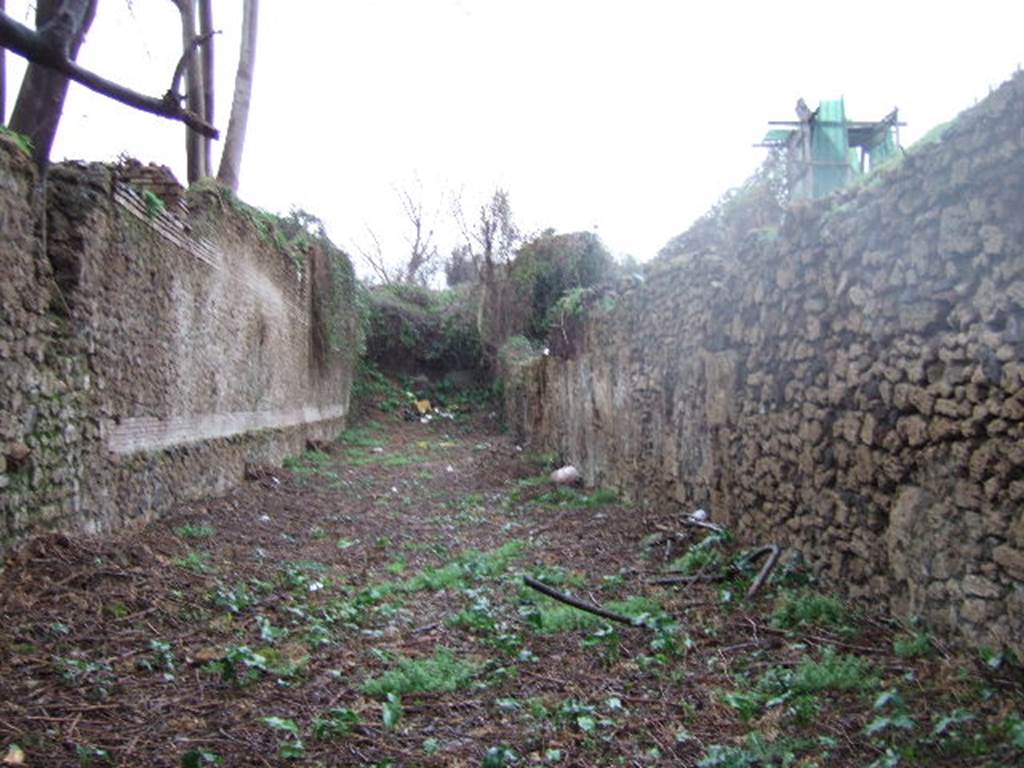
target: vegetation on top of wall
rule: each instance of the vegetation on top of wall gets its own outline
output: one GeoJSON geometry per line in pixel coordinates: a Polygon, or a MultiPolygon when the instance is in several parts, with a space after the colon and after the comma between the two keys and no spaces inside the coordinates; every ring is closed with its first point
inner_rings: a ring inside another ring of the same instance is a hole
{"type": "Polygon", "coordinates": [[[520,328],[524,335],[535,340],[545,340],[551,328],[552,309],[566,293],[595,285],[611,277],[615,269],[615,262],[596,234],[588,232],[558,234],[549,229],[522,246],[510,267],[508,277],[513,290],[514,304],[529,313],[520,328]]]}
{"type": "Polygon", "coordinates": [[[434,291],[414,285],[394,284],[367,290],[367,356],[383,370],[392,372],[471,370],[477,369],[481,362],[480,338],[476,325],[476,295],[471,286],[463,285],[441,291],[434,291]]]}
{"type": "Polygon", "coordinates": [[[521,335],[516,335],[509,338],[499,349],[498,356],[501,367],[507,370],[542,355],[542,350],[540,345],[521,335]]]}
{"type": "Polygon", "coordinates": [[[714,251],[725,252],[735,247],[751,232],[757,230],[769,230],[780,225],[788,199],[785,154],[773,150],[758,169],[746,181],[723,194],[716,203],[687,230],[673,238],[659,251],[658,258],[663,259],[698,251],[714,251]]]}
{"type": "Polygon", "coordinates": [[[26,156],[32,158],[33,145],[30,137],[12,130],[4,126],[0,125],[0,138],[7,139],[15,146],[26,156]]]}
{"type": "Polygon", "coordinates": [[[193,212],[200,212],[212,203],[221,211],[228,209],[236,211],[251,225],[262,241],[277,248],[288,257],[299,272],[304,274],[306,267],[306,255],[310,248],[318,243],[330,243],[323,223],[318,217],[299,208],[294,208],[286,215],[275,214],[242,201],[234,192],[211,179],[202,179],[190,187],[188,191],[191,199],[193,212]]]}
{"type": "Polygon", "coordinates": [[[339,354],[353,362],[364,351],[365,339],[364,307],[360,303],[360,292],[351,259],[328,238],[322,219],[300,208],[293,208],[287,215],[278,215],[248,204],[241,200],[229,189],[210,179],[202,179],[189,189],[196,231],[211,230],[219,218],[208,214],[231,210],[240,215],[242,222],[250,226],[261,241],[277,250],[289,260],[298,274],[310,279],[313,362],[322,369],[330,356],[339,354]]]}

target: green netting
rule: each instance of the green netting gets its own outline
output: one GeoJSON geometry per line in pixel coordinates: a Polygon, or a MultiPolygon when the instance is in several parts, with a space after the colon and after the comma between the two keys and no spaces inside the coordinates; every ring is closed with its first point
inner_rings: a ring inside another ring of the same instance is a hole
{"type": "Polygon", "coordinates": [[[770,129],[765,135],[762,141],[764,143],[787,143],[795,131],[787,129],[770,129]]]}
{"type": "Polygon", "coordinates": [[[894,133],[891,127],[886,127],[885,139],[868,150],[870,169],[873,170],[880,167],[884,162],[896,154],[897,150],[897,146],[894,133]]]}
{"type": "Polygon", "coordinates": [[[845,122],[845,111],[843,99],[831,101],[822,101],[817,112],[814,130],[812,134],[812,160],[814,167],[814,182],[813,197],[824,197],[842,186],[847,182],[850,166],[850,150],[845,122]]]}

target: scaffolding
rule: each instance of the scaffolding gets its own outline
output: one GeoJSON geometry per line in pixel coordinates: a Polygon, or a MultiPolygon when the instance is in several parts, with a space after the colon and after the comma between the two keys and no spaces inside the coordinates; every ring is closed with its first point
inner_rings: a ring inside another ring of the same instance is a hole
{"type": "Polygon", "coordinates": [[[798,100],[796,110],[798,121],[769,121],[771,128],[757,146],[786,150],[787,182],[791,200],[824,197],[874,169],[896,154],[899,144],[899,128],[906,124],[899,122],[897,108],[875,123],[846,120],[844,100],[821,101],[817,110],[811,111],[802,98],[798,100]]]}

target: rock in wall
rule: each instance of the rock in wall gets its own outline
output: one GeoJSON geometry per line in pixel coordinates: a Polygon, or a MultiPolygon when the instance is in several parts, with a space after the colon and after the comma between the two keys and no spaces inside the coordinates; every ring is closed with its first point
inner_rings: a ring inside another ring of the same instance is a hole
{"type": "Polygon", "coordinates": [[[610,485],[635,498],[705,507],[747,541],[779,543],[799,550],[820,576],[852,597],[887,602],[894,611],[974,641],[1024,650],[1024,163],[1024,76],[1018,75],[948,128],[941,142],[907,155],[899,165],[827,200],[792,207],[779,231],[754,231],[734,253],[692,253],[652,264],[644,282],[589,310],[571,358],[541,357],[517,366],[506,383],[506,410],[513,427],[540,448],[557,450],[581,469],[588,483],[610,485]]]}
{"type": "Polygon", "coordinates": [[[0,266],[3,270],[0,359],[5,371],[0,387],[0,550],[35,532],[51,529],[105,531],[152,516],[179,502],[222,491],[241,480],[246,464],[273,463],[302,450],[307,439],[333,437],[344,425],[357,346],[353,280],[346,256],[312,238],[304,250],[283,250],[230,200],[212,190],[190,194],[186,205],[167,212],[103,165],[68,164],[52,167],[42,190],[31,165],[8,141],[0,145],[0,266]]]}

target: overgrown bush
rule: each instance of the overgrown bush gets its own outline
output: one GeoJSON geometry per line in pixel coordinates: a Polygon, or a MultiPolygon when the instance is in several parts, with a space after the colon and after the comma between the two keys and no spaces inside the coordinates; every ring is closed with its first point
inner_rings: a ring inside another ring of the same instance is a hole
{"type": "Polygon", "coordinates": [[[480,337],[477,329],[474,293],[469,285],[443,291],[435,291],[411,285],[392,285],[371,289],[368,293],[368,322],[367,357],[383,371],[400,373],[439,372],[458,370],[475,370],[481,363],[480,337]]]}
{"type": "Polygon", "coordinates": [[[551,310],[561,298],[570,292],[596,285],[611,276],[615,267],[612,257],[596,235],[587,232],[558,235],[549,230],[526,244],[521,248],[509,271],[509,277],[517,303],[530,311],[522,330],[527,337],[537,340],[545,339],[551,326],[551,310]]]}
{"type": "Polygon", "coordinates": [[[616,268],[614,261],[597,236],[588,232],[561,234],[548,230],[524,244],[509,266],[495,269],[489,280],[485,273],[483,303],[480,314],[481,336],[490,355],[494,355],[508,338],[519,335],[535,342],[545,342],[552,327],[553,309],[565,295],[606,281],[615,274],[616,268]]]}

